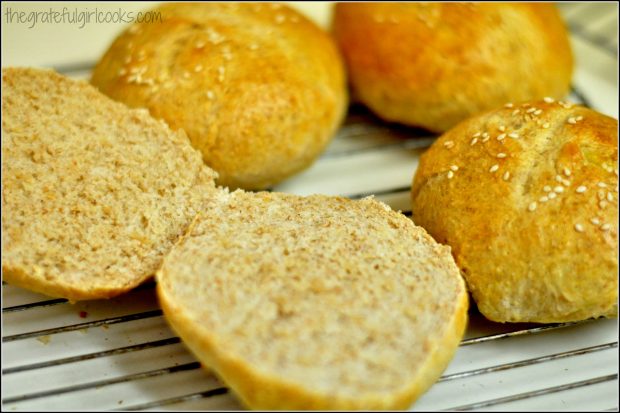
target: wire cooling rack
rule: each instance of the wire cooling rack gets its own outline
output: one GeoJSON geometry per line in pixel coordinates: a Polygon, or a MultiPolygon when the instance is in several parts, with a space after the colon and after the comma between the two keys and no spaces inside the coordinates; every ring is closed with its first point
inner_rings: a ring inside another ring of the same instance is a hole
{"type": "MultiPolygon", "coordinates": [[[[242,408],[226,387],[200,365],[168,327],[157,304],[154,283],[150,282],[123,296],[114,299],[71,304],[63,299],[54,299],[5,284],[2,288],[2,408],[7,410],[225,410],[242,408]]],[[[544,325],[524,324],[498,324],[487,321],[473,307],[467,332],[453,360],[438,382],[412,406],[412,410],[585,410],[618,411],[618,320],[589,320],[581,322],[544,325]]],[[[312,168],[280,185],[275,190],[300,194],[321,193],[360,198],[371,194],[406,214],[410,214],[410,185],[419,154],[436,139],[422,131],[381,122],[361,107],[354,105],[336,139],[312,168]]],[[[617,117],[617,84],[601,67],[617,72],[617,36],[618,10],[615,4],[572,3],[560,5],[573,35],[573,47],[579,63],[571,99],[617,117]]],[[[86,77],[92,64],[68,64],[57,69],[73,77],[86,77]]]]}

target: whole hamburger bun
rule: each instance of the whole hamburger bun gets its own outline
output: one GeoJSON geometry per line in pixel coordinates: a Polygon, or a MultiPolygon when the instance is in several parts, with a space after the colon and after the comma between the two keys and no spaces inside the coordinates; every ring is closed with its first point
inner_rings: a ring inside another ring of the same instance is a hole
{"type": "Polygon", "coordinates": [[[439,138],[422,157],[413,182],[412,192],[414,221],[425,228],[439,242],[449,245],[480,311],[489,319],[502,322],[564,322],[617,314],[618,282],[618,121],[586,108],[548,100],[509,106],[466,120],[439,138]]]}
{"type": "Polygon", "coordinates": [[[333,31],[347,64],[353,91],[357,98],[384,119],[439,132],[445,131],[460,121],[479,112],[491,109],[509,101],[521,101],[541,99],[546,96],[561,98],[567,94],[570,85],[573,63],[567,32],[555,6],[551,4],[449,3],[338,3],[335,8],[333,31]]]}
{"type": "Polygon", "coordinates": [[[220,174],[218,183],[226,186],[253,189],[266,188],[309,166],[323,150],[343,119],[347,105],[344,67],[335,45],[329,36],[298,12],[279,4],[174,3],[163,5],[153,11],[162,15],[163,22],[137,23],[125,30],[113,43],[94,69],[91,82],[106,94],[133,107],[147,107],[153,116],[163,119],[174,129],[184,129],[195,147],[201,151],[204,161],[220,174]]]}

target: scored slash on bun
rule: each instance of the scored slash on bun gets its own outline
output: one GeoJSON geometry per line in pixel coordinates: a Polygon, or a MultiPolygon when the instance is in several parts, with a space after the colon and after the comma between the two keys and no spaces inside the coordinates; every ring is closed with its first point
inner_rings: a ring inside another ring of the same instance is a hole
{"type": "Polygon", "coordinates": [[[316,195],[307,197],[272,193],[253,194],[236,191],[209,204],[188,233],[170,252],[157,275],[159,298],[167,320],[206,367],[214,370],[248,407],[262,409],[383,409],[406,408],[438,378],[452,357],[465,329],[468,302],[464,283],[447,247],[438,244],[424,231],[402,215],[371,199],[354,201],[342,198],[316,195]]]}
{"type": "Polygon", "coordinates": [[[130,290],[154,274],[168,250],[215,190],[215,173],[206,167],[183,133],[173,132],[163,122],[154,120],[143,110],[132,110],[104,96],[88,83],[68,79],[51,71],[20,68],[10,68],[2,70],[2,200],[2,265],[4,281],[45,294],[79,300],[111,297],[130,290]]]}
{"type": "Polygon", "coordinates": [[[324,149],[344,118],[348,102],[344,66],[333,40],[304,16],[286,6],[278,4],[175,3],[163,5],[153,11],[163,15],[163,22],[135,24],[117,38],[94,69],[91,82],[107,95],[132,107],[146,107],[154,117],[163,119],[174,129],[184,128],[195,148],[201,151],[204,161],[219,174],[219,184],[233,188],[264,189],[308,167],[324,149]]]}
{"type": "Polygon", "coordinates": [[[333,32],[347,64],[352,89],[357,98],[385,120],[421,127],[436,132],[443,132],[468,117],[510,101],[536,100],[548,96],[562,99],[569,91],[573,62],[567,31],[555,6],[551,4],[445,3],[387,3],[339,3],[335,6],[333,32]]]}
{"type": "Polygon", "coordinates": [[[440,137],[422,157],[413,182],[412,193],[414,223],[423,226],[438,242],[449,244],[481,313],[491,320],[503,322],[563,322],[617,314],[618,268],[618,162],[617,121],[592,110],[547,98],[539,102],[514,104],[468,119],[440,137]]]}

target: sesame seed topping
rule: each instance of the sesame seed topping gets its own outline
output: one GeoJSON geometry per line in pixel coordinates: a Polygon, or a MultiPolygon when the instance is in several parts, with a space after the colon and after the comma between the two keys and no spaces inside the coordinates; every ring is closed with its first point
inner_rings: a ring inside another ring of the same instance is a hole
{"type": "Polygon", "coordinates": [[[569,185],[570,187],[571,183],[569,180],[565,179],[563,179],[562,182],[563,185],[568,187],[569,185]]]}
{"type": "Polygon", "coordinates": [[[581,121],[583,120],[583,116],[580,115],[576,117],[575,120],[577,121],[581,121]]]}
{"type": "Polygon", "coordinates": [[[610,192],[608,192],[606,197],[609,202],[612,202],[614,199],[613,194],[610,192]]]}
{"type": "Polygon", "coordinates": [[[550,97],[545,97],[543,98],[544,102],[549,103],[553,103],[554,101],[554,99],[550,97]]]}
{"type": "Polygon", "coordinates": [[[506,108],[510,108],[514,107],[514,104],[510,102],[507,103],[503,106],[506,108]]]}
{"type": "Polygon", "coordinates": [[[187,79],[188,77],[189,79],[190,75],[188,72],[184,72],[183,75],[183,77],[187,79]]]}
{"type": "Polygon", "coordinates": [[[508,156],[504,153],[499,153],[495,156],[498,158],[502,159],[507,157],[508,156]]]}
{"type": "Polygon", "coordinates": [[[524,107],[528,107],[532,105],[529,103],[524,103],[520,106],[524,107]]]}
{"type": "Polygon", "coordinates": [[[213,100],[214,98],[214,93],[210,90],[206,92],[207,97],[209,100],[213,100]]]}
{"type": "Polygon", "coordinates": [[[498,134],[497,139],[499,141],[501,141],[506,138],[506,133],[503,133],[499,135],[498,134]]]}
{"type": "Polygon", "coordinates": [[[447,172],[447,177],[448,179],[452,179],[454,176],[454,172],[451,170],[447,172]]]}
{"type": "Polygon", "coordinates": [[[611,227],[612,226],[608,223],[604,224],[599,228],[603,231],[608,231],[611,227]]]}
{"type": "Polygon", "coordinates": [[[543,191],[545,192],[549,192],[551,191],[551,187],[547,185],[543,187],[543,191]]]}
{"type": "Polygon", "coordinates": [[[600,200],[604,200],[605,198],[605,194],[603,190],[599,190],[597,193],[598,199],[600,200]]]}
{"type": "Polygon", "coordinates": [[[548,201],[549,200],[547,196],[542,196],[539,200],[539,202],[544,203],[548,201]]]}
{"type": "Polygon", "coordinates": [[[557,194],[554,192],[550,192],[548,195],[548,197],[550,200],[556,198],[557,194]]]}
{"type": "Polygon", "coordinates": [[[284,15],[281,14],[277,14],[275,18],[276,23],[279,24],[283,23],[285,20],[286,19],[284,15]]]}
{"type": "Polygon", "coordinates": [[[476,132],[472,137],[476,138],[477,137],[481,136],[481,132],[476,132]]]}
{"type": "Polygon", "coordinates": [[[535,112],[538,110],[534,107],[530,107],[532,108],[528,108],[526,111],[526,113],[530,114],[531,113],[535,112]]]}
{"type": "Polygon", "coordinates": [[[563,171],[566,176],[570,176],[571,174],[571,170],[569,168],[565,167],[564,166],[563,171]]]}
{"type": "Polygon", "coordinates": [[[444,142],[444,146],[449,149],[453,147],[454,146],[454,142],[451,140],[447,140],[449,141],[444,142]]]}
{"type": "Polygon", "coordinates": [[[607,186],[604,182],[600,182],[596,185],[601,188],[606,188],[607,186]]]}
{"type": "Polygon", "coordinates": [[[596,226],[600,225],[601,222],[600,221],[598,218],[594,217],[595,218],[591,218],[590,221],[593,225],[598,225],[596,226]]]}
{"type": "Polygon", "coordinates": [[[498,164],[494,164],[494,165],[490,167],[489,172],[493,173],[497,171],[499,169],[499,165],[498,164]]]}
{"type": "Polygon", "coordinates": [[[535,202],[531,202],[528,206],[528,210],[531,211],[532,211],[536,210],[537,206],[537,203],[535,202]]]}
{"type": "Polygon", "coordinates": [[[542,114],[542,109],[537,109],[537,110],[533,112],[533,115],[537,116],[541,114],[542,114]]]}
{"type": "Polygon", "coordinates": [[[123,76],[127,74],[127,71],[124,67],[120,69],[118,73],[119,76],[123,76]]]}
{"type": "Polygon", "coordinates": [[[451,165],[450,168],[451,170],[456,172],[459,168],[457,165],[451,165]]]}
{"type": "Polygon", "coordinates": [[[586,186],[580,185],[582,186],[577,187],[576,190],[577,193],[583,193],[587,190],[586,186]]]}
{"type": "Polygon", "coordinates": [[[599,201],[599,205],[598,203],[599,208],[604,209],[607,205],[608,204],[607,201],[603,200],[599,201]]]}
{"type": "Polygon", "coordinates": [[[551,126],[550,125],[548,122],[544,122],[546,123],[543,123],[542,127],[545,129],[547,129],[551,126]]]}
{"type": "Polygon", "coordinates": [[[476,144],[478,142],[478,138],[476,137],[474,137],[471,141],[470,145],[472,146],[476,144]]]}
{"type": "Polygon", "coordinates": [[[197,42],[196,42],[194,46],[196,49],[200,49],[204,48],[204,47],[206,43],[203,41],[199,41],[197,42]]]}
{"type": "Polygon", "coordinates": [[[519,138],[519,134],[514,132],[507,135],[509,136],[509,137],[514,139],[518,139],[519,138]]]}
{"type": "Polygon", "coordinates": [[[202,71],[203,67],[202,65],[199,65],[195,66],[194,70],[195,72],[199,72],[202,71]]]}
{"type": "Polygon", "coordinates": [[[574,227],[577,232],[584,232],[584,228],[581,224],[577,223],[574,227]]]}
{"type": "Polygon", "coordinates": [[[554,192],[559,193],[560,193],[564,192],[564,188],[561,186],[558,186],[554,187],[554,192]]]}
{"type": "Polygon", "coordinates": [[[489,138],[490,136],[487,132],[483,132],[485,133],[482,133],[482,137],[485,138],[489,138]]]}
{"type": "Polygon", "coordinates": [[[504,132],[505,132],[506,129],[504,125],[500,125],[498,128],[499,131],[504,132]]]}
{"type": "Polygon", "coordinates": [[[506,171],[503,176],[503,179],[506,181],[508,181],[510,177],[510,172],[508,171],[506,171]]]}
{"type": "Polygon", "coordinates": [[[563,177],[559,175],[556,175],[555,178],[556,182],[561,183],[562,183],[563,179],[563,177]]]}
{"type": "Polygon", "coordinates": [[[514,116],[520,113],[520,109],[515,109],[512,113],[513,117],[514,116]]]}
{"type": "Polygon", "coordinates": [[[570,124],[576,124],[577,122],[575,118],[573,117],[569,117],[567,121],[570,124]]]}

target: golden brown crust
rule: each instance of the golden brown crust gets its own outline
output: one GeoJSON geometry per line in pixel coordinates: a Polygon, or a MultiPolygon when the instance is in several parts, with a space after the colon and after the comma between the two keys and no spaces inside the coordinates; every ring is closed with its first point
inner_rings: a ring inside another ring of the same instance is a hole
{"type": "Polygon", "coordinates": [[[325,33],[296,11],[279,4],[189,4],[178,3],[164,5],[154,10],[163,14],[164,22],[135,24],[117,38],[95,68],[91,82],[106,94],[131,106],[148,108],[153,116],[164,119],[175,129],[181,128],[186,131],[194,146],[202,152],[204,161],[219,173],[221,185],[251,189],[265,188],[307,167],[323,150],[343,119],[347,103],[344,66],[333,42],[325,33]]]}
{"type": "Polygon", "coordinates": [[[466,289],[446,247],[436,244],[428,234],[405,217],[372,200],[353,201],[335,197],[320,196],[302,197],[272,193],[244,194],[235,192],[228,199],[211,205],[168,257],[157,275],[159,300],[169,323],[206,367],[213,369],[247,406],[256,409],[405,409],[435,382],[450,361],[466,328],[468,300],[466,289]],[[221,221],[212,221],[221,214],[225,215],[221,221]]]}
{"type": "Polygon", "coordinates": [[[618,266],[618,162],[617,121],[587,108],[560,103],[535,102],[531,104],[513,105],[466,120],[439,138],[421,158],[413,183],[412,192],[414,221],[425,228],[439,242],[449,244],[480,311],[489,319],[502,322],[562,322],[617,314],[618,266]]]}
{"type": "Polygon", "coordinates": [[[361,101],[383,118],[439,132],[443,132],[467,117],[510,101],[538,100],[546,96],[561,98],[568,92],[572,72],[573,62],[567,32],[555,6],[551,4],[415,3],[338,3],[335,8],[333,31],[347,64],[352,88],[361,101]]]}

